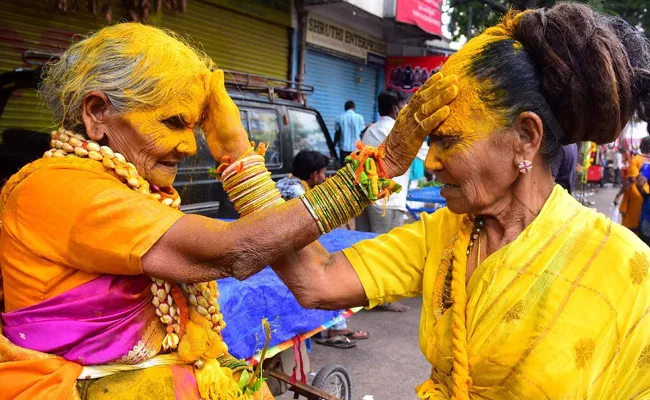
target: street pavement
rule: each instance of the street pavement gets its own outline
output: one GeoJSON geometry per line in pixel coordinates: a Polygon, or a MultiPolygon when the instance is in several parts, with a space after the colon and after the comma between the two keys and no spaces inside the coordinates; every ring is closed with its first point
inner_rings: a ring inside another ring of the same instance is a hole
{"type": "MultiPolygon", "coordinates": [[[[402,300],[403,303],[411,307],[410,311],[403,313],[368,311],[362,311],[349,319],[348,324],[351,328],[369,331],[370,336],[368,340],[359,341],[357,347],[352,349],[338,349],[314,344],[310,357],[313,375],[321,368],[329,364],[338,364],[344,366],[350,373],[352,381],[352,400],[405,400],[416,399],[414,387],[427,378],[430,366],[419,350],[418,336],[419,322],[422,303],[421,298],[402,300]]],[[[618,190],[614,188],[599,188],[587,191],[586,200],[595,203],[591,206],[607,216],[611,215],[612,208],[611,204],[618,190]]],[[[283,400],[292,398],[289,393],[277,398],[283,400]]]]}
{"type": "MultiPolygon", "coordinates": [[[[357,341],[357,347],[350,349],[338,349],[313,343],[310,358],[313,375],[321,368],[330,364],[338,364],[344,366],[350,373],[352,382],[351,391],[353,400],[391,400],[416,399],[414,387],[427,378],[430,366],[419,349],[418,337],[419,321],[422,302],[421,298],[404,299],[402,303],[411,307],[409,311],[402,313],[375,311],[361,311],[348,319],[348,326],[356,330],[364,330],[369,332],[369,339],[357,341]]],[[[292,399],[288,393],[276,399],[292,399]]]]}
{"type": "MultiPolygon", "coordinates": [[[[610,217],[614,209],[614,207],[612,203],[618,192],[620,188],[615,188],[608,186],[604,188],[597,188],[585,191],[587,194],[585,199],[592,203],[591,207],[596,209],[599,212],[604,214],[609,217],[610,217]]],[[[575,197],[580,197],[580,190],[575,197]]]]}

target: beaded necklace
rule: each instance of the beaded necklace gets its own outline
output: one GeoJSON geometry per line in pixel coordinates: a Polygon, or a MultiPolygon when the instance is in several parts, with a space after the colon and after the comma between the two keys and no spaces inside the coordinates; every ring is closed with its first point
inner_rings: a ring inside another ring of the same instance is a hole
{"type": "Polygon", "coordinates": [[[482,217],[476,216],[473,231],[470,237],[470,241],[465,255],[469,256],[472,247],[474,246],[475,242],[478,242],[478,246],[477,253],[478,251],[477,260],[477,268],[480,260],[480,233],[483,228],[485,223],[482,217]]]}
{"type": "MultiPolygon", "coordinates": [[[[212,330],[221,337],[221,332],[226,326],[218,304],[218,289],[215,281],[190,284],[181,284],[177,285],[160,279],[151,278],[152,303],[161,322],[166,325],[166,335],[162,342],[163,350],[176,350],[183,327],[181,321],[187,319],[188,308],[174,299],[175,288],[179,287],[185,297],[196,312],[207,320],[212,330]]],[[[178,194],[172,187],[162,188],[152,185],[140,176],[135,166],[127,161],[122,154],[114,152],[109,146],[101,146],[96,142],[88,139],[83,135],[59,128],[51,133],[51,150],[46,151],[42,157],[49,158],[76,157],[85,158],[101,162],[106,170],[113,173],[119,179],[133,190],[152,197],[162,204],[176,209],[180,208],[181,200],[178,194]]]]}

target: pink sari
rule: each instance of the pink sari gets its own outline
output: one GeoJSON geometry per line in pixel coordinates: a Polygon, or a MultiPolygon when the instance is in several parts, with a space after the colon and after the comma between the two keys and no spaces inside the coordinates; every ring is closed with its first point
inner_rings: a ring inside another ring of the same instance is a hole
{"type": "Polygon", "coordinates": [[[151,280],[145,276],[117,276],[105,275],[88,282],[69,291],[32,306],[6,313],[1,316],[4,327],[4,335],[12,342],[22,347],[46,353],[59,355],[67,360],[83,365],[97,365],[115,362],[130,364],[138,363],[152,357],[159,352],[164,334],[164,328],[156,315],[151,302],[152,295],[150,290],[151,280]]]}
{"type": "MultiPolygon", "coordinates": [[[[5,337],[18,346],[61,357],[36,360],[0,362],[0,388],[9,388],[0,392],[0,399],[78,399],[76,380],[81,372],[81,366],[116,364],[137,364],[152,358],[160,351],[165,329],[157,316],[151,303],[151,279],[145,276],[120,276],[104,275],[38,304],[1,315],[5,337]]],[[[164,386],[172,384],[176,399],[199,399],[196,382],[191,365],[159,366],[160,377],[154,384],[164,386]]],[[[113,385],[120,385],[121,380],[114,375],[110,379],[113,385]]],[[[133,378],[125,376],[124,384],[131,382],[133,378]]],[[[84,388],[96,383],[85,381],[84,388]]],[[[95,381],[102,385],[102,378],[95,381]]],[[[132,374],[134,371],[116,374],[132,374]]]]}

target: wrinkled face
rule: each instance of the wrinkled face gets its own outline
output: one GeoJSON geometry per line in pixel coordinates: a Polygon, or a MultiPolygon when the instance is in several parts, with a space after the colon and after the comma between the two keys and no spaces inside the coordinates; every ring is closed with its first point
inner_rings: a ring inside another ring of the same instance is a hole
{"type": "Polygon", "coordinates": [[[498,132],[489,137],[472,141],[467,147],[457,151],[453,149],[457,144],[450,143],[447,138],[432,137],[432,142],[426,163],[427,167],[433,163],[439,165],[435,171],[437,180],[444,184],[440,194],[446,199],[448,208],[453,212],[459,214],[489,214],[492,207],[512,190],[512,185],[518,176],[518,170],[514,167],[512,146],[509,145],[511,132],[498,132]]]}
{"type": "Polygon", "coordinates": [[[469,42],[457,53],[450,58],[440,71],[445,75],[457,74],[459,78],[459,95],[450,105],[450,115],[437,130],[430,135],[431,146],[424,165],[430,172],[435,173],[438,180],[445,185],[441,192],[450,210],[456,213],[481,213],[509,191],[512,184],[517,177],[517,170],[514,166],[514,156],[511,139],[513,132],[505,128],[507,119],[488,107],[480,97],[480,87],[488,83],[478,81],[469,72],[472,57],[483,44],[479,36],[469,42]]]}
{"type": "Polygon", "coordinates": [[[208,96],[208,82],[203,78],[198,78],[184,93],[180,93],[161,107],[153,109],[148,108],[138,109],[116,116],[110,125],[109,130],[106,134],[110,145],[114,150],[122,153],[128,161],[134,164],[141,176],[154,185],[164,187],[172,184],[177,173],[179,163],[184,157],[195,155],[197,148],[194,133],[195,126],[201,121],[208,96]]]}

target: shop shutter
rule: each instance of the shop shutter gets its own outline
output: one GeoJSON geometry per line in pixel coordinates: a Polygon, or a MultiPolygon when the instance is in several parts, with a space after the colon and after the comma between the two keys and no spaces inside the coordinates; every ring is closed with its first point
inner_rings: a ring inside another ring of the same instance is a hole
{"type": "Polygon", "coordinates": [[[215,62],[219,68],[240,71],[282,79],[288,79],[288,72],[290,48],[289,32],[287,27],[281,26],[255,19],[251,17],[198,1],[190,1],[186,13],[164,13],[158,25],[172,30],[189,38],[190,43],[204,50],[215,62]]]}
{"type": "Polygon", "coordinates": [[[306,84],[315,86],[315,92],[308,97],[308,104],[320,112],[332,137],[334,133],[334,125],[337,117],[344,112],[344,105],[347,100],[351,100],[355,102],[357,112],[363,116],[366,124],[376,121],[376,105],[378,69],[328,55],[309,49],[307,53],[306,74],[306,84]]]}
{"type": "MultiPolygon", "coordinates": [[[[228,69],[269,76],[287,80],[288,73],[290,46],[288,28],[263,21],[196,0],[190,0],[185,14],[164,9],[162,16],[149,18],[151,24],[167,28],[185,37],[189,43],[205,51],[215,62],[219,68],[228,69]]],[[[72,42],[75,35],[85,35],[106,25],[107,21],[101,11],[95,16],[87,11],[86,2],[79,1],[79,11],[69,10],[64,13],[56,13],[52,3],[42,0],[0,1],[0,72],[8,71],[23,66],[22,53],[27,50],[59,53],[72,42]]],[[[27,129],[46,132],[53,128],[51,115],[33,90],[17,91],[9,102],[0,120],[0,131],[8,127],[27,129]]],[[[112,1],[113,17],[117,22],[126,14],[121,1],[112,1]]],[[[69,1],[67,6],[72,7],[73,2],[69,1]]]]}
{"type": "MultiPolygon", "coordinates": [[[[0,72],[8,71],[27,66],[22,62],[22,53],[27,50],[57,53],[68,47],[74,36],[98,29],[106,23],[104,16],[94,16],[86,11],[85,2],[79,2],[82,11],[61,13],[56,13],[52,3],[39,0],[24,0],[20,1],[0,0],[0,72]]],[[[0,120],[0,131],[8,127],[25,129],[46,132],[54,128],[51,114],[44,105],[33,89],[15,91],[8,103],[0,120]]]]}

